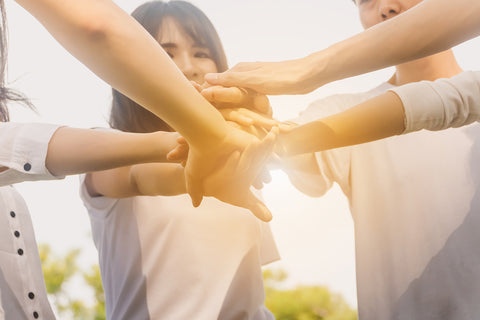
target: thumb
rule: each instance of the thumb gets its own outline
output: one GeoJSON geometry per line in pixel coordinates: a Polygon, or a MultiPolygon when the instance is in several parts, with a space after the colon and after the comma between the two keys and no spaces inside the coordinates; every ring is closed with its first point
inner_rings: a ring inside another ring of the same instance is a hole
{"type": "Polygon", "coordinates": [[[265,222],[269,222],[272,218],[272,215],[270,211],[262,201],[260,200],[249,190],[246,196],[247,196],[248,209],[253,213],[256,217],[265,222]]]}
{"type": "Polygon", "coordinates": [[[188,193],[192,200],[192,204],[194,207],[198,207],[201,203],[203,198],[203,193],[202,182],[200,179],[196,179],[191,176],[186,174],[185,180],[187,192],[188,193]]]}
{"type": "Polygon", "coordinates": [[[220,85],[226,87],[245,87],[244,84],[244,80],[242,76],[239,72],[235,72],[227,71],[228,72],[220,73],[209,73],[205,75],[205,81],[212,85],[220,85]]]}

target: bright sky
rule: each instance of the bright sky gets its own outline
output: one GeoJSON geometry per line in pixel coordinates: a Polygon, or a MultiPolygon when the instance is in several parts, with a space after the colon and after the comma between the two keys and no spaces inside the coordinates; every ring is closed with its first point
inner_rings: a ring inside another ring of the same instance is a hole
{"type": "MultiPolygon", "coordinates": [[[[241,61],[268,60],[281,60],[304,56],[361,31],[355,5],[349,0],[268,0],[197,0],[192,2],[208,15],[219,32],[231,65],[241,61]]],[[[306,284],[325,285],[344,296],[352,306],[356,306],[355,288],[353,226],[346,199],[336,185],[324,198],[313,199],[303,195],[291,187],[285,175],[274,171],[274,181],[265,189],[264,196],[274,215],[271,225],[283,260],[270,266],[285,269],[289,274],[288,285],[306,284]]],[[[26,110],[12,108],[12,120],[20,122],[47,122],[79,127],[107,126],[106,121],[110,97],[109,87],[73,58],[27,13],[13,1],[7,0],[10,36],[9,79],[14,87],[26,93],[38,107],[39,115],[26,110]]],[[[71,248],[81,247],[84,252],[80,260],[85,268],[96,261],[96,251],[91,240],[88,216],[78,196],[78,184],[76,176],[61,181],[26,183],[17,185],[30,207],[38,242],[50,244],[56,252],[62,253],[71,248]]],[[[282,120],[292,118],[312,101],[335,93],[366,91],[388,78],[392,71],[388,69],[324,86],[307,96],[271,97],[276,117],[282,120]]],[[[479,69],[480,40],[474,40],[454,49],[463,69],[479,69]]],[[[145,1],[137,0],[119,0],[115,2],[129,12],[145,1]]]]}

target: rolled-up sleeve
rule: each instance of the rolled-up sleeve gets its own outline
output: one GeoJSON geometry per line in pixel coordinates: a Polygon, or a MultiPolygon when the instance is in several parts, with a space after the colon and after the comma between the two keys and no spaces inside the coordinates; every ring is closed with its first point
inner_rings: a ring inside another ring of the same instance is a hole
{"type": "Polygon", "coordinates": [[[8,169],[0,173],[0,185],[7,185],[24,181],[45,180],[59,179],[64,178],[53,176],[48,170],[45,163],[50,139],[59,127],[58,125],[33,123],[24,124],[7,122],[5,123],[0,123],[0,167],[7,167],[8,169]]]}
{"type": "Polygon", "coordinates": [[[433,82],[427,81],[423,81],[409,84],[389,90],[398,95],[402,101],[405,112],[405,133],[426,129],[434,131],[446,129],[452,127],[460,127],[480,120],[480,71],[468,71],[449,79],[440,79],[433,82]]]}

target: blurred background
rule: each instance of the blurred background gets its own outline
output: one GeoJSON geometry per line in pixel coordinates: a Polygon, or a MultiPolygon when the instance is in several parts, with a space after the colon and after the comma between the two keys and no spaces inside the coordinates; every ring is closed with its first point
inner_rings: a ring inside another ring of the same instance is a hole
{"type": "MultiPolygon", "coordinates": [[[[303,319],[355,319],[356,299],[354,245],[354,231],[347,200],[336,185],[323,198],[310,198],[295,190],[282,172],[274,171],[272,183],[264,188],[264,199],[274,215],[271,225],[282,259],[266,267],[267,306],[276,310],[277,319],[300,319],[290,314],[303,314],[303,319]]],[[[294,1],[278,0],[195,0],[191,1],[208,15],[219,33],[231,66],[242,61],[275,61],[301,57],[362,31],[355,5],[349,0],[298,0],[294,1]]],[[[38,114],[15,105],[10,106],[12,122],[48,122],[83,128],[106,127],[111,96],[109,86],[93,74],[63,49],[34,18],[13,1],[6,0],[9,25],[9,64],[8,77],[10,85],[26,93],[38,108],[38,114]]],[[[16,186],[29,205],[44,265],[44,269],[52,301],[62,319],[102,319],[101,289],[98,285],[97,254],[91,238],[89,220],[78,194],[78,177],[69,177],[62,181],[23,183],[16,186]]],[[[392,73],[392,68],[329,84],[308,95],[300,96],[271,96],[275,116],[282,121],[293,118],[312,101],[336,93],[365,91],[388,79],[392,73]]],[[[455,52],[464,70],[479,69],[480,40],[473,40],[456,48],[455,52]]],[[[116,0],[117,4],[129,13],[145,1],[139,0],[116,0]]]]}

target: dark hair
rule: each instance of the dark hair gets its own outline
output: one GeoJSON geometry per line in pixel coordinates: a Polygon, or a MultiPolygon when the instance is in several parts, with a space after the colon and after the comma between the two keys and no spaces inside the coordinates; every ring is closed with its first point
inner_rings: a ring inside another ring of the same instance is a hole
{"type": "Polygon", "coordinates": [[[22,94],[6,87],[5,86],[6,70],[8,50],[7,39],[7,22],[5,9],[4,0],[0,0],[0,68],[0,122],[5,122],[9,121],[9,114],[7,104],[9,101],[13,101],[20,102],[25,105],[33,109],[33,106],[29,100],[22,94]]]}
{"type": "MultiPolygon", "coordinates": [[[[151,1],[141,5],[131,14],[154,38],[158,39],[161,35],[160,27],[164,18],[169,17],[173,18],[184,32],[204,46],[210,49],[212,59],[215,63],[218,71],[221,72],[225,71],[228,67],[225,53],[218,35],[210,20],[203,12],[193,5],[185,1],[172,1],[168,2],[158,1],[151,1]]],[[[127,97],[116,90],[112,88],[112,104],[110,116],[110,126],[123,131],[143,133],[157,131],[173,131],[165,122],[127,97]]]]}

